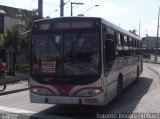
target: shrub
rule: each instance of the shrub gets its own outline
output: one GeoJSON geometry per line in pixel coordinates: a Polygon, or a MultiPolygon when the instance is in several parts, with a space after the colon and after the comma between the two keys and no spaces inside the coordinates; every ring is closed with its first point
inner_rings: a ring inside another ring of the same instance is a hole
{"type": "Polygon", "coordinates": [[[27,64],[20,64],[22,65],[17,65],[16,68],[16,73],[28,73],[29,71],[29,65],[27,64]]]}
{"type": "MultiPolygon", "coordinates": [[[[16,68],[16,73],[28,73],[29,71],[29,65],[27,64],[20,64],[22,65],[17,65],[16,68]]],[[[12,65],[8,66],[6,68],[6,75],[11,76],[13,75],[13,69],[12,65]]]]}

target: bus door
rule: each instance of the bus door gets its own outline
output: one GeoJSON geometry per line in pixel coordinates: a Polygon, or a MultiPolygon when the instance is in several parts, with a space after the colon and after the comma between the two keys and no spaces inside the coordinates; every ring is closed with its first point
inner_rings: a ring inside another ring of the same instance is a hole
{"type": "MultiPolygon", "coordinates": [[[[112,68],[115,57],[115,50],[114,43],[115,45],[114,40],[114,30],[110,28],[104,26],[103,29],[103,39],[104,47],[103,45],[104,49],[104,69],[105,83],[107,83],[107,88],[108,86],[107,90],[109,94],[113,94],[115,93],[111,92],[115,90],[113,88],[115,87],[113,83],[115,79],[114,75],[115,77],[114,73],[113,75],[114,72],[112,68]]],[[[113,97],[111,95],[109,96],[113,97]]]]}
{"type": "Polygon", "coordinates": [[[114,50],[115,52],[114,41],[114,30],[112,33],[112,29],[109,29],[108,27],[106,35],[104,38],[105,52],[105,61],[107,65],[106,67],[109,71],[112,67],[115,55],[114,50]]]}

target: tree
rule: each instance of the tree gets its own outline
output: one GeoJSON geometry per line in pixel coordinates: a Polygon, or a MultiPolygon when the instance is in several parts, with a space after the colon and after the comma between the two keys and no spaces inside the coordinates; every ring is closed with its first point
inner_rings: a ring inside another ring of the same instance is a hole
{"type": "Polygon", "coordinates": [[[133,30],[129,30],[129,32],[137,36],[138,36],[136,32],[138,31],[134,29],[133,30]]]}
{"type": "Polygon", "coordinates": [[[13,62],[12,65],[13,63],[12,69],[13,67],[13,76],[15,76],[15,71],[16,57],[18,50],[18,49],[20,45],[21,38],[20,37],[20,26],[17,24],[13,24],[10,29],[7,29],[5,33],[6,34],[1,34],[0,37],[0,44],[1,48],[7,49],[5,50],[8,51],[11,55],[12,53],[13,58],[13,62]]]}
{"type": "Polygon", "coordinates": [[[12,65],[13,63],[12,69],[13,67],[13,76],[15,76],[15,71],[16,57],[19,49],[21,48],[25,49],[26,53],[27,58],[28,57],[29,51],[29,38],[32,25],[32,22],[37,19],[39,19],[37,12],[39,12],[36,9],[32,11],[22,10],[22,8],[19,12],[18,16],[20,17],[21,22],[17,24],[12,25],[11,28],[6,30],[5,34],[1,34],[0,37],[0,47],[6,49],[9,53],[13,55],[13,61],[12,65]]]}
{"type": "Polygon", "coordinates": [[[24,49],[25,49],[26,54],[26,58],[28,59],[29,49],[28,45],[29,46],[30,33],[32,25],[32,22],[35,20],[40,19],[39,15],[38,17],[38,10],[36,9],[31,10],[33,11],[28,11],[21,9],[20,10],[18,16],[20,17],[21,21],[20,25],[21,27],[21,39],[22,37],[21,48],[24,49]]]}

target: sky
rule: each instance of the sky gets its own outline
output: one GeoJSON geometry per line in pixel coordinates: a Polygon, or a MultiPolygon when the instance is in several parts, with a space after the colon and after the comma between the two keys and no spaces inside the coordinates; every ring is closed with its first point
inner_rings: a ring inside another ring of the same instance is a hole
{"type": "MultiPolygon", "coordinates": [[[[160,5],[160,1],[158,0],[64,0],[64,3],[66,3],[64,7],[64,16],[71,16],[71,2],[82,3],[84,4],[82,5],[73,5],[73,16],[84,13],[84,16],[86,16],[101,17],[118,26],[128,31],[129,30],[137,30],[137,34],[139,34],[139,26],[140,28],[140,35],[141,37],[145,37],[147,33],[150,36],[157,36],[157,35],[158,13],[160,5]],[[100,6],[95,7],[93,6],[98,5],[100,6]]],[[[38,7],[38,0],[0,0],[0,5],[3,5],[12,7],[25,9],[30,10],[39,8],[38,7]]],[[[49,16],[52,18],[61,16],[60,15],[60,0],[43,0],[43,17],[49,16]]]]}

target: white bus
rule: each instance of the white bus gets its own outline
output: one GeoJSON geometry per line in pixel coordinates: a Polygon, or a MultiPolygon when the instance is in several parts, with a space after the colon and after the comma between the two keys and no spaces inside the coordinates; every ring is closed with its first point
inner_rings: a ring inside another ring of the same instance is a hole
{"type": "Polygon", "coordinates": [[[72,104],[95,105],[104,105],[108,104],[111,100],[115,98],[119,99],[122,95],[123,90],[132,82],[138,78],[142,71],[142,66],[141,45],[142,41],[140,38],[133,34],[124,30],[117,26],[101,18],[91,17],[63,17],[59,18],[54,18],[50,19],[38,20],[33,23],[31,35],[30,46],[30,98],[31,102],[36,103],[63,104],[72,104]]]}

